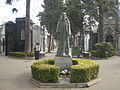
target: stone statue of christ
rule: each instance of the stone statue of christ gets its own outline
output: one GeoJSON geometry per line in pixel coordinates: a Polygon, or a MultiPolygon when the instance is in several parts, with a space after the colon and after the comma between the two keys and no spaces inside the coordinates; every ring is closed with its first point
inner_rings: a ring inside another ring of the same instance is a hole
{"type": "Polygon", "coordinates": [[[69,41],[71,34],[70,23],[68,18],[67,17],[66,13],[64,12],[63,12],[57,24],[57,30],[56,28],[58,43],[58,48],[56,56],[64,57],[69,56],[67,57],[71,57],[70,44],[70,39],[69,41]]]}

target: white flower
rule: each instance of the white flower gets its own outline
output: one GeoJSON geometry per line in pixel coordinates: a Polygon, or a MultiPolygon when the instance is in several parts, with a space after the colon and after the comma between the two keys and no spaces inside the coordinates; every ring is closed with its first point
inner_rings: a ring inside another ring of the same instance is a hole
{"type": "Polygon", "coordinates": [[[68,71],[67,69],[64,70],[66,74],[68,71]]]}
{"type": "Polygon", "coordinates": [[[64,74],[65,74],[65,71],[60,72],[64,74]]]}

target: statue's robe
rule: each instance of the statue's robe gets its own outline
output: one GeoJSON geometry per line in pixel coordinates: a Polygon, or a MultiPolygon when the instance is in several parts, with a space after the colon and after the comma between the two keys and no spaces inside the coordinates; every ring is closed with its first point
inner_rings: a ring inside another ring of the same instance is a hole
{"type": "Polygon", "coordinates": [[[71,34],[70,23],[68,19],[63,19],[63,18],[59,20],[57,24],[57,31],[56,29],[58,40],[58,48],[56,56],[71,56],[70,45],[69,38],[71,34]]]}

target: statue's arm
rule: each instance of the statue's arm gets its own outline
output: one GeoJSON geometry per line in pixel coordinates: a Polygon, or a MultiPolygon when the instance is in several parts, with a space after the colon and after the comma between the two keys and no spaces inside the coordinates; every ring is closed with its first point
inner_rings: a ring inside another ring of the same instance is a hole
{"type": "Polygon", "coordinates": [[[71,36],[71,28],[69,18],[68,21],[68,27],[69,31],[68,29],[69,33],[69,36],[71,36]]]}
{"type": "Polygon", "coordinates": [[[57,40],[59,40],[60,32],[60,19],[57,24],[56,32],[56,36],[57,40]]]}
{"type": "Polygon", "coordinates": [[[57,27],[56,31],[57,33],[61,31],[59,30],[60,26],[60,19],[57,24],[57,27]]]}

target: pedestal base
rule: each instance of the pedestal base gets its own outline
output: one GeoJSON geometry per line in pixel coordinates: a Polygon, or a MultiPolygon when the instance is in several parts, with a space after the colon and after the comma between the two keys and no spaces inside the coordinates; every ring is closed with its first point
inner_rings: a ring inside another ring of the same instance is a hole
{"type": "Polygon", "coordinates": [[[70,70],[70,66],[72,66],[72,58],[70,57],[55,57],[55,65],[59,67],[60,67],[61,70],[68,69],[66,70],[70,70]]]}

